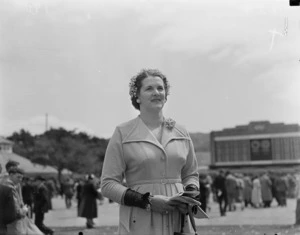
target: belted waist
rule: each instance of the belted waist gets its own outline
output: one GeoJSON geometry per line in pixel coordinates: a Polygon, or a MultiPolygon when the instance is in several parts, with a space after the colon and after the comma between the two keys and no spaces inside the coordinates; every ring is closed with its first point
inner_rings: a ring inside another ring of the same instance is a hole
{"type": "Polygon", "coordinates": [[[169,184],[180,183],[183,181],[180,179],[170,179],[162,178],[164,179],[159,179],[145,180],[141,180],[133,182],[127,182],[127,185],[130,187],[137,185],[148,184],[169,184]]]}

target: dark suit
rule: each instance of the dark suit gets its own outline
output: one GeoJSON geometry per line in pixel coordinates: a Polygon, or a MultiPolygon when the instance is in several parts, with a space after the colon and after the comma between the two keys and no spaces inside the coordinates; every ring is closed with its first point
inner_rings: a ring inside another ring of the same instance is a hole
{"type": "Polygon", "coordinates": [[[44,215],[49,209],[48,194],[48,190],[44,183],[40,183],[42,184],[38,185],[34,192],[34,204],[35,222],[36,226],[44,233],[47,234],[51,234],[53,233],[51,229],[44,225],[43,220],[44,222],[44,215]]]}
{"type": "Polygon", "coordinates": [[[225,177],[222,175],[217,175],[215,179],[213,185],[216,194],[216,198],[218,202],[221,216],[222,216],[226,215],[227,201],[227,194],[225,184],[225,177]]]}
{"type": "Polygon", "coordinates": [[[19,218],[18,215],[16,208],[14,203],[15,203],[13,195],[13,188],[10,187],[5,185],[0,184],[0,231],[0,235],[5,235],[6,233],[6,225],[13,222],[14,221],[19,218]]]}
{"type": "Polygon", "coordinates": [[[82,195],[82,197],[79,209],[79,217],[82,217],[90,219],[95,218],[97,218],[97,203],[98,193],[96,188],[93,182],[87,181],[84,185],[82,191],[81,197],[82,195]]]}

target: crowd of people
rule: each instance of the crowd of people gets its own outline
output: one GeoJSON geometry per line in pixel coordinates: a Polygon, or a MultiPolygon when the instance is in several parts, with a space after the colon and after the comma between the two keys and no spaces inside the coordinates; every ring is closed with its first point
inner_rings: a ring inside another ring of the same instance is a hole
{"type": "Polygon", "coordinates": [[[7,174],[1,174],[2,170],[2,166],[0,166],[0,208],[1,206],[0,215],[0,234],[14,234],[18,235],[20,234],[53,235],[54,231],[44,224],[44,216],[50,208],[49,201],[49,195],[47,187],[45,183],[46,180],[40,176],[35,177],[30,183],[29,179],[24,177],[25,172],[20,167],[18,162],[14,161],[8,161],[5,166],[7,174]],[[34,213],[34,224],[32,219],[34,213]]]}
{"type": "Polygon", "coordinates": [[[85,178],[80,178],[74,181],[70,176],[60,183],[54,178],[45,178],[41,176],[32,177],[28,177],[18,162],[10,160],[5,164],[6,173],[2,173],[2,167],[0,164],[0,235],[23,235],[27,234],[44,235],[53,235],[55,231],[44,224],[45,214],[53,209],[52,204],[52,198],[60,196],[64,198],[66,209],[70,209],[72,205],[72,201],[77,200],[77,216],[86,218],[86,224],[87,228],[94,228],[94,223],[93,219],[97,217],[97,199],[104,200],[99,189],[100,187],[99,182],[93,174],[86,175],[85,178]]]}
{"type": "Polygon", "coordinates": [[[295,197],[295,194],[297,181],[294,175],[290,174],[267,172],[259,174],[251,174],[235,173],[228,171],[220,170],[217,175],[209,174],[200,174],[200,186],[202,209],[206,211],[207,206],[209,210],[209,205],[211,198],[219,204],[220,215],[225,216],[227,211],[235,211],[239,206],[242,211],[247,207],[258,208],[266,208],[271,207],[271,204],[274,200],[278,206],[283,207],[287,206],[287,197],[295,197]]]}

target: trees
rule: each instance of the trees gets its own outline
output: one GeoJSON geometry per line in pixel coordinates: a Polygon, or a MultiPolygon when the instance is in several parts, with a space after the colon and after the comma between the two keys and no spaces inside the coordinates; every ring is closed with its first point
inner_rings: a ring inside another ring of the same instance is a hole
{"type": "Polygon", "coordinates": [[[31,133],[23,129],[22,129],[18,132],[14,132],[11,136],[6,139],[8,139],[14,142],[14,152],[31,160],[33,159],[31,158],[34,147],[34,136],[31,135],[31,133]]]}
{"type": "Polygon", "coordinates": [[[62,128],[51,129],[40,135],[33,136],[28,132],[24,130],[20,130],[20,133],[16,132],[8,138],[15,143],[14,148],[14,152],[29,159],[35,163],[38,163],[44,165],[50,165],[54,167],[58,170],[58,178],[61,179],[61,172],[65,169],[67,169],[77,173],[93,173],[100,176],[102,171],[102,165],[108,141],[107,139],[101,139],[96,137],[92,137],[83,132],[77,133],[74,131],[69,131],[62,128]]]}

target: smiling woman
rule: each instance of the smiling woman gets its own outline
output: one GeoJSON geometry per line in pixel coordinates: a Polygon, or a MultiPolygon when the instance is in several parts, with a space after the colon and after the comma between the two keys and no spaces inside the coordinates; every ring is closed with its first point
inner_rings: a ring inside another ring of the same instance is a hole
{"type": "Polygon", "coordinates": [[[172,235],[183,231],[188,233],[192,230],[190,222],[185,216],[188,209],[186,204],[182,202],[174,203],[171,198],[181,192],[186,191],[198,191],[199,183],[197,168],[197,163],[191,138],[185,128],[179,125],[172,119],[163,117],[163,108],[169,94],[170,86],[165,75],[157,70],[150,69],[143,70],[131,79],[129,92],[133,106],[140,111],[140,115],[136,118],[120,125],[116,129],[108,145],[103,166],[101,185],[103,195],[120,204],[119,234],[145,235],[152,234],[160,235],[165,234],[172,235]]]}
{"type": "Polygon", "coordinates": [[[151,89],[153,89],[152,85],[160,86],[155,88],[160,90],[159,91],[161,92],[156,95],[160,95],[160,97],[158,96],[153,95],[152,99],[162,99],[161,95],[163,95],[161,93],[164,93],[164,99],[166,100],[169,93],[170,86],[168,82],[166,77],[158,70],[143,70],[135,76],[131,78],[131,80],[129,84],[130,89],[129,92],[133,106],[137,109],[140,110],[140,101],[138,95],[140,92],[142,87],[142,83],[146,78],[151,77],[151,81],[147,81],[147,85],[145,83],[143,87],[149,94],[151,89]],[[156,85],[154,80],[156,80],[156,85]]]}

